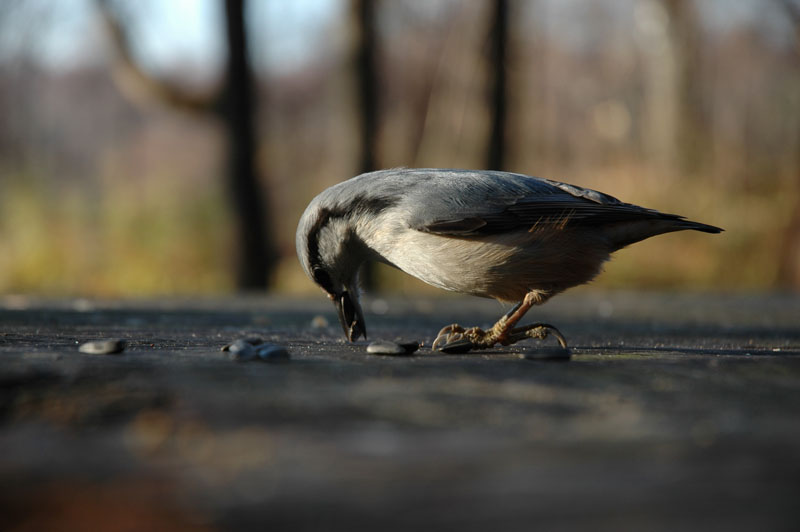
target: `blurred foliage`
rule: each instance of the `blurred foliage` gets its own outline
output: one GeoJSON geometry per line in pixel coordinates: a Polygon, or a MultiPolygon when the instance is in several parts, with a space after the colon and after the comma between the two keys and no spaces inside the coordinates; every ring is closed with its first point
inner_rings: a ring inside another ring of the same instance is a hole
{"type": "Polygon", "coordinates": [[[31,179],[20,179],[4,185],[0,208],[0,285],[8,291],[54,295],[91,294],[101,296],[214,293],[232,290],[228,249],[231,233],[219,191],[205,189],[190,191],[162,184],[143,190],[140,185],[116,181],[112,187],[96,191],[93,195],[67,189],[56,194],[32,183],[31,179]]]}
{"type": "MultiPolygon", "coordinates": [[[[779,2],[771,3],[734,24],[724,24],[724,8],[709,16],[709,2],[640,0],[565,3],[514,1],[509,52],[507,170],[542,176],[602,190],[620,199],[726,228],[722,235],[679,233],[657,237],[618,252],[592,287],[761,290],[799,287],[800,273],[787,277],[780,269],[791,257],[800,197],[800,54],[779,2]]],[[[231,222],[222,187],[222,130],[216,121],[191,119],[152,105],[136,106],[121,96],[113,82],[111,63],[99,61],[54,71],[19,56],[0,60],[0,268],[0,292],[108,296],[233,291],[231,222]]],[[[485,159],[490,119],[487,103],[487,2],[442,1],[427,3],[404,1],[382,2],[379,12],[379,89],[378,166],[481,167],[485,159]]],[[[293,67],[259,68],[259,158],[263,188],[282,259],[272,283],[275,291],[318,293],[299,268],[294,251],[294,230],[304,207],[320,190],[355,175],[360,161],[353,64],[353,24],[345,10],[324,24],[315,21],[315,42],[326,43],[293,67]]],[[[378,287],[387,292],[442,294],[404,274],[382,267],[377,273],[378,287]]],[[[189,87],[214,76],[176,68],[172,76],[189,87]]],[[[138,12],[138,24],[147,27],[147,13],[138,12]]]]}

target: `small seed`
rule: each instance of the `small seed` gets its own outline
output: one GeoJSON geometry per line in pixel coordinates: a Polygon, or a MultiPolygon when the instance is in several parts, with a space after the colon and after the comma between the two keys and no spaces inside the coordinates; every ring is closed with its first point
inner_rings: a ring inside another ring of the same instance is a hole
{"type": "Polygon", "coordinates": [[[311,321],[311,327],[315,329],[320,329],[328,327],[329,323],[327,319],[324,315],[315,315],[311,321]]]}

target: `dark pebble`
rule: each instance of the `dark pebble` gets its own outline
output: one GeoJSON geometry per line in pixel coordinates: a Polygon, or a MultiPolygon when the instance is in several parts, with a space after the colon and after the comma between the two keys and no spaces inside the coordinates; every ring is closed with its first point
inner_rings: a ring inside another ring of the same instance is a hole
{"type": "Polygon", "coordinates": [[[536,349],[532,349],[521,354],[521,357],[530,360],[558,360],[565,361],[571,359],[571,353],[569,349],[566,349],[559,346],[555,346],[551,347],[541,347],[536,349]]]}

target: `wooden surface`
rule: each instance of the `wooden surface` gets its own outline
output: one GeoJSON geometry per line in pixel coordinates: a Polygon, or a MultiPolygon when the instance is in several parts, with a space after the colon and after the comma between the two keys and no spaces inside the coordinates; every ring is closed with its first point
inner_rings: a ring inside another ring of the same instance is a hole
{"type": "MultiPolygon", "coordinates": [[[[462,530],[798,530],[800,512],[800,298],[785,295],[743,296],[579,292],[562,296],[531,313],[529,320],[556,324],[569,340],[574,355],[569,362],[533,362],[519,356],[537,342],[468,355],[438,355],[424,347],[414,358],[367,355],[364,343],[347,345],[326,299],[300,300],[258,297],[211,300],[113,302],[0,298],[0,530],[172,529],[381,530],[441,529],[462,530]],[[237,338],[257,335],[288,348],[293,358],[287,363],[233,362],[219,348],[237,338]],[[100,338],[126,338],[128,349],[121,355],[79,354],[78,344],[100,338]]],[[[439,300],[366,300],[365,311],[370,339],[431,340],[442,324],[489,325],[504,309],[488,300],[451,298],[439,300]]]]}

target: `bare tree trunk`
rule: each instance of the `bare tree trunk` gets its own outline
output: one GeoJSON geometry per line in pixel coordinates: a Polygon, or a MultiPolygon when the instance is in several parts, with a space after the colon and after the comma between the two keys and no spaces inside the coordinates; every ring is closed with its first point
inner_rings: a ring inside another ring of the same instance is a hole
{"type": "Polygon", "coordinates": [[[253,92],[253,77],[248,58],[248,43],[244,12],[245,0],[225,0],[226,35],[229,55],[224,85],[202,94],[189,94],[184,90],[147,73],[136,61],[128,32],[123,23],[124,17],[116,13],[110,0],[96,0],[118,58],[115,78],[121,91],[135,99],[157,100],[175,109],[193,113],[221,118],[227,130],[228,154],[228,170],[225,177],[235,228],[235,279],[238,290],[266,289],[270,273],[274,268],[277,257],[271,231],[267,225],[256,169],[256,140],[254,119],[256,108],[253,92]]]}
{"type": "Polygon", "coordinates": [[[703,129],[707,122],[701,94],[699,90],[699,77],[701,70],[701,36],[696,8],[693,0],[664,0],[664,5],[669,16],[668,33],[674,58],[676,74],[676,87],[675,91],[677,116],[676,132],[677,136],[676,143],[679,170],[690,171],[696,169],[701,160],[701,154],[707,152],[706,134],[708,129],[703,129]]]}
{"type": "Polygon", "coordinates": [[[355,8],[359,31],[359,40],[356,55],[359,97],[359,113],[361,144],[360,173],[376,170],[377,124],[378,120],[377,99],[377,81],[375,59],[376,36],[375,19],[375,0],[355,0],[355,8]]]}
{"type": "MultiPolygon", "coordinates": [[[[358,30],[358,41],[355,54],[358,94],[358,117],[360,128],[360,153],[359,174],[376,170],[377,160],[377,132],[378,116],[376,62],[375,56],[376,42],[375,5],[377,0],[354,0],[353,8],[358,30]]],[[[371,263],[366,263],[360,272],[360,282],[365,289],[370,290],[375,288],[375,265],[371,263]]]]}
{"type": "Polygon", "coordinates": [[[669,15],[662,0],[642,0],[636,4],[637,35],[639,42],[639,50],[642,55],[643,95],[644,100],[642,122],[644,151],[653,165],[653,169],[664,175],[675,176],[678,156],[678,122],[679,108],[678,104],[679,80],[678,56],[669,26],[669,15]]]}
{"type": "Polygon", "coordinates": [[[237,246],[235,261],[236,282],[239,289],[266,289],[269,272],[273,269],[276,259],[273,243],[268,240],[268,234],[265,230],[265,222],[261,193],[255,168],[256,144],[253,119],[256,114],[256,108],[253,96],[253,79],[248,56],[247,32],[244,17],[244,0],[226,0],[225,6],[227,38],[229,54],[223,104],[225,125],[227,129],[229,167],[228,176],[228,188],[235,216],[237,246]]]}
{"type": "MultiPolygon", "coordinates": [[[[783,232],[778,267],[777,283],[781,286],[800,289],[800,199],[796,199],[794,210],[787,226],[783,232]]],[[[781,0],[787,16],[794,27],[796,56],[800,57],[800,4],[791,0],[781,0]]],[[[796,131],[795,136],[796,148],[795,153],[796,157],[795,168],[797,183],[796,189],[800,190],[800,131],[796,131]]]]}
{"type": "Polygon", "coordinates": [[[490,105],[492,116],[492,121],[487,158],[487,169],[502,170],[504,167],[506,150],[505,137],[506,128],[507,80],[506,71],[509,9],[508,0],[495,0],[494,4],[492,24],[490,32],[491,53],[490,51],[491,82],[490,105]]]}
{"type": "Polygon", "coordinates": [[[674,175],[681,171],[694,170],[697,166],[704,151],[702,141],[706,140],[700,129],[705,124],[703,102],[696,86],[699,73],[700,32],[694,0],[641,0],[636,7],[636,18],[643,62],[644,86],[644,138],[646,153],[661,171],[668,175],[674,175]]]}

